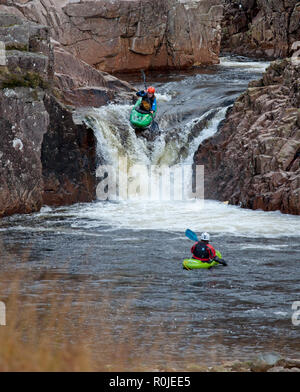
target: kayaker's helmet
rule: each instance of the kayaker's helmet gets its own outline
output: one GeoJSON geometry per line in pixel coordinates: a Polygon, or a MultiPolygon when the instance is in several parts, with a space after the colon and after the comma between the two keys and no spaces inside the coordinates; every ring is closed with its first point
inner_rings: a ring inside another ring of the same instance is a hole
{"type": "Polygon", "coordinates": [[[153,87],[149,87],[147,90],[148,93],[153,94],[155,93],[155,88],[153,87]]]}
{"type": "Polygon", "coordinates": [[[202,233],[200,238],[202,242],[203,241],[209,242],[210,240],[210,236],[207,232],[203,232],[205,233],[202,233]]]}

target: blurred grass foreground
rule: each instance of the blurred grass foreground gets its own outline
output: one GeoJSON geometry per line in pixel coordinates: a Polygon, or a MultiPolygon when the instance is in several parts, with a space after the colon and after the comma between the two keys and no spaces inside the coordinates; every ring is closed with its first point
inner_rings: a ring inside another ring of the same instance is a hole
{"type": "MultiPolygon", "coordinates": [[[[0,278],[0,302],[5,305],[5,325],[0,325],[0,372],[7,372],[55,372],[88,372],[92,371],[105,372],[138,372],[215,371],[219,372],[228,371],[286,371],[284,367],[259,361],[242,360],[238,347],[230,347],[230,356],[219,353],[225,336],[214,336],[212,341],[201,336],[190,336],[190,326],[158,320],[155,325],[149,320],[140,325],[135,316],[136,308],[134,304],[140,293],[135,293],[133,298],[123,298],[118,302],[108,289],[99,287],[96,282],[92,289],[93,282],[86,279],[87,292],[80,292],[78,282],[67,281],[59,274],[34,272],[29,269],[27,273],[2,272],[0,278]],[[199,347],[199,338],[202,343],[201,353],[199,347]]],[[[285,362],[287,370],[300,368],[300,360],[285,362]]]]}
{"type": "Polygon", "coordinates": [[[59,280],[53,280],[53,276],[40,276],[36,283],[38,287],[36,295],[32,291],[29,295],[22,282],[28,281],[28,277],[13,277],[11,272],[7,274],[2,274],[0,282],[1,301],[5,304],[6,312],[6,325],[0,325],[0,372],[13,371],[62,371],[74,372],[81,371],[152,371],[179,370],[171,366],[173,362],[172,354],[168,354],[169,348],[176,345],[176,337],[171,338],[168,332],[163,329],[154,331],[148,328],[137,327],[129,298],[118,310],[118,318],[122,317],[126,319],[125,326],[120,326],[116,323],[116,319],[110,298],[109,293],[103,294],[101,304],[96,306],[91,300],[91,293],[78,293],[60,284],[59,280]],[[145,339],[153,342],[147,350],[141,343],[145,339]],[[157,365],[157,356],[164,358],[164,365],[157,365]],[[44,286],[40,282],[48,282],[44,286]],[[137,334],[137,328],[141,333],[137,334]],[[165,348],[167,342],[168,349],[165,348]]]}

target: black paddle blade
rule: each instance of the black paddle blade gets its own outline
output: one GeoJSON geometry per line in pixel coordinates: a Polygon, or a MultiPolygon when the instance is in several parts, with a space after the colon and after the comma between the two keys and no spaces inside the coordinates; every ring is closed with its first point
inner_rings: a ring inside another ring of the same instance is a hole
{"type": "Polygon", "coordinates": [[[217,259],[215,259],[213,260],[219,263],[224,266],[228,266],[228,264],[223,260],[217,259]]]}
{"type": "Polygon", "coordinates": [[[225,260],[222,260],[217,257],[216,256],[213,260],[220,264],[224,265],[224,267],[228,267],[226,266],[228,265],[225,260]]]}

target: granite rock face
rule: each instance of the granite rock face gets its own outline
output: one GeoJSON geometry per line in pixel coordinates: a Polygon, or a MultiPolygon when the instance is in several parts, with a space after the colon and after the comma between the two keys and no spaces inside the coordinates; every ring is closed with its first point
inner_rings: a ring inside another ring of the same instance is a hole
{"type": "Polygon", "coordinates": [[[117,103],[132,102],[136,90],[126,82],[119,79],[107,73],[99,71],[76,57],[72,54],[64,49],[60,44],[53,40],[50,40],[53,46],[54,64],[54,88],[57,95],[61,101],[68,105],[79,107],[99,107],[107,104],[111,102],[117,103]]]}
{"type": "Polygon", "coordinates": [[[203,143],[195,155],[195,164],[205,165],[205,197],[225,201],[248,208],[268,211],[279,210],[285,213],[300,214],[300,83],[300,61],[297,65],[290,59],[274,61],[260,80],[250,83],[248,90],[238,98],[233,107],[229,111],[217,134],[203,143]]]}
{"type": "Polygon", "coordinates": [[[43,204],[54,205],[68,204],[81,201],[94,201],[96,189],[95,172],[96,159],[95,155],[96,141],[92,131],[83,125],[75,125],[72,119],[72,112],[56,99],[52,94],[54,82],[54,60],[48,27],[28,22],[16,15],[0,14],[0,31],[2,44],[1,53],[0,78],[0,217],[17,213],[27,213],[38,211],[43,204]]]}
{"type": "MultiPolygon", "coordinates": [[[[138,69],[159,68],[183,68],[199,64],[211,64],[218,63],[221,37],[221,21],[223,13],[223,7],[222,0],[89,0],[74,1],[68,0],[15,0],[13,4],[26,18],[51,28],[51,36],[67,50],[78,58],[100,70],[112,73],[120,71],[133,71],[138,69]]],[[[12,4],[9,0],[5,0],[7,4],[12,4]]]]}
{"type": "Polygon", "coordinates": [[[224,0],[224,18],[222,24],[222,41],[221,45],[224,52],[228,52],[246,56],[252,56],[258,58],[262,57],[270,59],[284,58],[290,56],[290,52],[293,42],[300,40],[300,2],[296,0],[224,0]]]}
{"type": "Polygon", "coordinates": [[[44,92],[25,87],[16,87],[18,88],[0,90],[0,179],[1,183],[0,188],[0,217],[6,215],[10,215],[14,213],[27,213],[39,210],[43,204],[43,186],[41,152],[41,147],[44,135],[47,131],[49,124],[49,116],[43,104],[44,92]]]}
{"type": "Polygon", "coordinates": [[[49,117],[49,124],[43,138],[41,149],[42,175],[43,181],[43,203],[47,205],[67,205],[79,202],[93,201],[96,196],[96,143],[93,131],[82,124],[75,124],[72,117],[72,113],[66,109],[51,95],[46,95],[44,99],[44,105],[49,117]]]}

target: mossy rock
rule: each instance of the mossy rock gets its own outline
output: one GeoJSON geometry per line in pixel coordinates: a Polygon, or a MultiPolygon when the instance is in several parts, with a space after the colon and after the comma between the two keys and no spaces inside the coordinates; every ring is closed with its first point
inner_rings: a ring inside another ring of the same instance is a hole
{"type": "Polygon", "coordinates": [[[13,43],[11,42],[6,44],[6,50],[8,51],[15,50],[19,51],[28,52],[29,50],[29,46],[30,45],[18,42],[13,43]]]}
{"type": "Polygon", "coordinates": [[[41,77],[38,73],[32,72],[26,72],[25,74],[13,73],[9,73],[4,71],[0,72],[0,85],[2,89],[6,88],[25,87],[35,88],[39,87],[44,88],[44,89],[48,87],[47,84],[41,77]]]}

